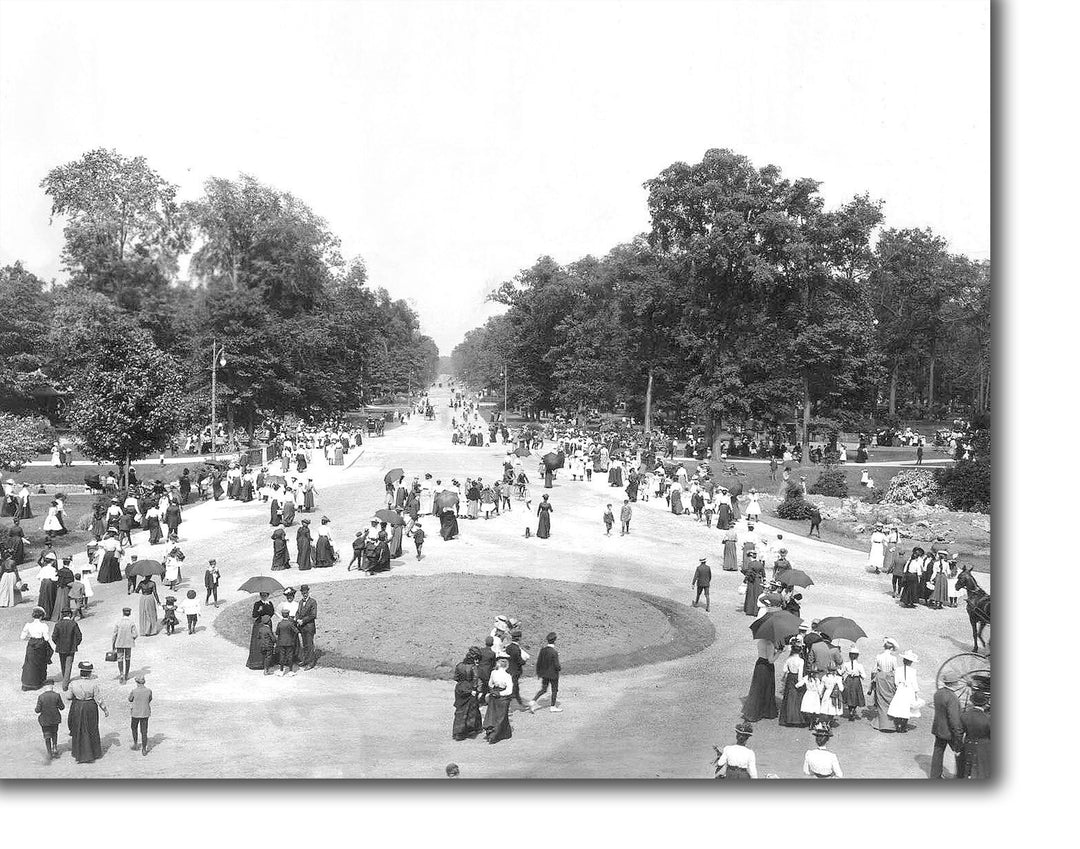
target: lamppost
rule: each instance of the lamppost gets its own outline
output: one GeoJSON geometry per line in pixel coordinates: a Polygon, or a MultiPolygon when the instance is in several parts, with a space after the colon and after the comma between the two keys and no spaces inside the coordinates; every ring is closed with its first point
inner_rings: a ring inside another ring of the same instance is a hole
{"type": "Polygon", "coordinates": [[[227,362],[224,355],[223,347],[218,345],[216,339],[212,339],[212,388],[211,411],[212,420],[211,425],[211,437],[212,459],[217,461],[216,426],[216,404],[217,382],[217,370],[218,366],[224,367],[227,362]]]}

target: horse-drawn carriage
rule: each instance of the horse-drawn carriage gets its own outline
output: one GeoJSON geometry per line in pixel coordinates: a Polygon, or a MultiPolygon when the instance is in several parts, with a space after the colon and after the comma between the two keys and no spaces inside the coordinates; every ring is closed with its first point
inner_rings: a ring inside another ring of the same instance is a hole
{"type": "Polygon", "coordinates": [[[936,679],[936,687],[941,687],[950,673],[959,681],[955,690],[963,710],[967,705],[972,692],[979,690],[990,696],[990,629],[991,595],[980,587],[973,575],[970,567],[964,567],[957,580],[957,588],[967,591],[967,610],[972,629],[973,650],[955,655],[947,659],[939,668],[936,679]]]}

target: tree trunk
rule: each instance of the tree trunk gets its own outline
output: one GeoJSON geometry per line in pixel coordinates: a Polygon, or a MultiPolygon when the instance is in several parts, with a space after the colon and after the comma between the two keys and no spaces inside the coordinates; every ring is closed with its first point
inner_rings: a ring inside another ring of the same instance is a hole
{"type": "Polygon", "coordinates": [[[889,416],[896,416],[896,401],[898,377],[899,365],[898,359],[894,363],[890,378],[889,401],[889,416]]]}
{"type": "Polygon", "coordinates": [[[811,409],[811,403],[809,381],[809,377],[808,373],[804,372],[803,379],[803,388],[804,394],[802,424],[801,444],[808,447],[809,443],[809,429],[811,409]]]}
{"type": "Polygon", "coordinates": [[[644,432],[647,434],[651,432],[652,426],[652,399],[654,380],[654,367],[650,364],[648,371],[645,399],[644,418],[644,432]]]}
{"type": "Polygon", "coordinates": [[[935,354],[931,353],[929,361],[928,374],[927,411],[927,415],[933,418],[934,392],[936,358],[935,354]]]}

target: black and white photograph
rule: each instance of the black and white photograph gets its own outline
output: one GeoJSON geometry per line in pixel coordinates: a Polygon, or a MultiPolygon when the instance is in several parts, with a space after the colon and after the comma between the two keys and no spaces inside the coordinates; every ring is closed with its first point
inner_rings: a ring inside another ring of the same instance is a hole
{"type": "MultiPolygon", "coordinates": [[[[986,2],[216,2],[2,2],[0,21],[0,771],[2,779],[388,779],[933,780],[985,782],[1011,769],[992,745],[991,421],[997,387],[991,329],[991,4],[986,2]]],[[[1031,458],[1056,477],[1053,422],[1031,458]]],[[[1071,547],[1048,522],[1038,547],[1071,547]]],[[[1045,571],[1046,551],[1024,568],[1045,571]]]]}

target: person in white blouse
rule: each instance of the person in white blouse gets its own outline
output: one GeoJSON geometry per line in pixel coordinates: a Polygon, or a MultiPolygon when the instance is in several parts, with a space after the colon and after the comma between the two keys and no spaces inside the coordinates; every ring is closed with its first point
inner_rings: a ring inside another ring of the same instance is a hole
{"type": "Polygon", "coordinates": [[[832,733],[826,725],[818,725],[811,728],[815,738],[816,748],[808,750],[805,755],[803,771],[806,776],[816,778],[844,778],[838,759],[834,753],[827,750],[827,745],[832,733]]]}
{"type": "Polygon", "coordinates": [[[742,722],[735,726],[736,744],[725,746],[722,750],[716,749],[718,755],[715,766],[715,778],[720,779],[746,780],[758,778],[755,753],[746,745],[753,733],[753,726],[748,722],[742,722]]]}
{"type": "Polygon", "coordinates": [[[898,732],[906,732],[909,728],[909,719],[921,717],[920,709],[923,703],[919,697],[919,687],[915,667],[918,657],[913,651],[907,650],[901,656],[902,664],[895,669],[894,677],[896,689],[887,711],[888,715],[893,721],[898,732]]]}

